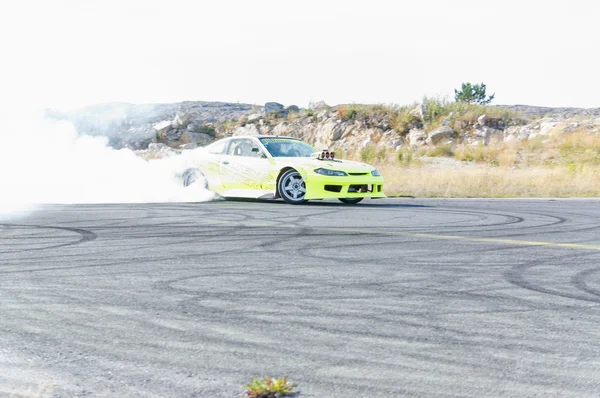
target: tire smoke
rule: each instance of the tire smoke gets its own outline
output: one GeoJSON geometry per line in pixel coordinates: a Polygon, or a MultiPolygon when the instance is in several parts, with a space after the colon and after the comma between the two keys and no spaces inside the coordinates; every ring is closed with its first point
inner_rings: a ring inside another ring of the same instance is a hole
{"type": "Polygon", "coordinates": [[[201,149],[188,151],[184,154],[155,160],[144,160],[128,149],[115,150],[107,145],[107,137],[80,136],[70,122],[46,120],[39,116],[26,115],[21,118],[1,121],[0,138],[3,150],[0,156],[0,218],[6,219],[25,215],[43,204],[127,203],[182,202],[196,202],[212,200],[214,195],[200,184],[183,188],[181,173],[188,167],[192,167],[194,156],[201,156],[201,149]]]}

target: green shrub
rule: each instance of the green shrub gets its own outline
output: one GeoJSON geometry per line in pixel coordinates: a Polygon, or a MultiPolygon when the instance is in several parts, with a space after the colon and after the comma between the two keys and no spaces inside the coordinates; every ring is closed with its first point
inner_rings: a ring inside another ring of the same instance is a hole
{"type": "Polygon", "coordinates": [[[297,394],[291,391],[296,387],[296,384],[288,383],[287,378],[283,377],[279,379],[268,377],[261,379],[254,378],[250,384],[246,386],[246,394],[251,398],[279,398],[295,396],[297,394]]]}
{"type": "Polygon", "coordinates": [[[451,145],[441,145],[435,147],[431,149],[426,152],[427,155],[433,157],[454,157],[455,154],[453,149],[451,145]]]}
{"type": "Polygon", "coordinates": [[[416,122],[420,121],[419,117],[411,113],[412,108],[406,107],[401,107],[391,113],[391,126],[393,130],[402,135],[403,135],[409,132],[410,128],[415,126],[416,122]]]}
{"type": "Polygon", "coordinates": [[[372,163],[375,158],[375,149],[373,145],[367,145],[360,150],[360,159],[365,163],[372,163]]]}
{"type": "Polygon", "coordinates": [[[413,163],[414,159],[414,155],[412,151],[405,149],[400,149],[397,153],[397,160],[398,164],[405,167],[409,166],[413,163]]]}
{"type": "Polygon", "coordinates": [[[356,119],[358,114],[358,110],[356,109],[349,109],[346,118],[348,120],[352,120],[356,119]]]}
{"type": "Polygon", "coordinates": [[[502,151],[502,148],[489,146],[485,146],[482,144],[471,146],[462,145],[456,149],[454,157],[460,161],[468,161],[478,163],[487,163],[492,166],[496,166],[500,164],[500,155],[502,151]]]}
{"type": "Polygon", "coordinates": [[[338,109],[338,116],[340,119],[345,121],[350,120],[354,120],[360,117],[363,118],[368,117],[368,113],[364,111],[366,110],[365,106],[353,104],[351,105],[341,105],[338,109]]]}
{"type": "Polygon", "coordinates": [[[202,133],[215,136],[215,127],[211,125],[200,125],[196,130],[197,133],[202,133]]]}
{"type": "Polygon", "coordinates": [[[448,101],[444,99],[436,98],[428,98],[423,98],[423,103],[425,110],[424,121],[431,123],[436,121],[442,117],[449,115],[451,111],[448,105],[448,101]]]}

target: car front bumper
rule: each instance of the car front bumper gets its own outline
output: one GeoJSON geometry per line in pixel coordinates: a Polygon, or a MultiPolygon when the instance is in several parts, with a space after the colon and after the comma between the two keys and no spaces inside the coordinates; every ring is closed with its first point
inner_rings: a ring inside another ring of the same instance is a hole
{"type": "Polygon", "coordinates": [[[383,191],[383,187],[384,181],[383,177],[367,176],[326,176],[315,174],[311,174],[305,177],[306,190],[305,199],[350,198],[385,198],[386,196],[383,191]]]}

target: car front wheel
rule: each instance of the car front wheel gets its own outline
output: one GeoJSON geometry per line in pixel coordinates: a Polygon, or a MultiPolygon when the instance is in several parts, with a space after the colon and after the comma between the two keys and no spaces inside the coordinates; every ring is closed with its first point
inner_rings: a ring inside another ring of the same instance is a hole
{"type": "Polygon", "coordinates": [[[306,185],[301,175],[298,171],[291,169],[284,173],[279,180],[278,187],[279,194],[285,202],[292,204],[300,204],[306,201],[304,198],[306,193],[306,185]]]}

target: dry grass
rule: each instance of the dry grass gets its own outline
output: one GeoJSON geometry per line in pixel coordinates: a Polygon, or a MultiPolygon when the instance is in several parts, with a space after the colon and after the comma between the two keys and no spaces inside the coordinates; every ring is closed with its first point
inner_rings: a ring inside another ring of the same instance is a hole
{"type": "Polygon", "coordinates": [[[454,157],[460,161],[482,163],[490,164],[494,166],[501,165],[509,166],[513,164],[500,164],[500,158],[509,160],[516,158],[516,155],[510,157],[510,154],[514,154],[514,149],[506,146],[490,146],[478,145],[474,146],[470,145],[459,145],[454,152],[454,157]]]}
{"type": "Polygon", "coordinates": [[[451,157],[455,156],[455,152],[454,148],[450,145],[438,145],[440,146],[429,147],[425,147],[421,148],[418,152],[419,155],[434,157],[451,157]]]}
{"type": "Polygon", "coordinates": [[[600,135],[596,134],[590,134],[583,131],[579,131],[554,139],[558,142],[555,146],[559,153],[561,158],[568,164],[585,164],[600,165],[600,135]]]}
{"type": "Polygon", "coordinates": [[[486,146],[482,144],[478,145],[471,145],[463,144],[452,146],[427,147],[420,149],[419,153],[427,156],[442,157],[448,157],[452,156],[457,160],[464,162],[471,162],[491,166],[518,167],[522,168],[544,166],[549,167],[571,165],[600,165],[600,135],[594,134],[584,131],[580,131],[569,134],[563,134],[547,137],[537,137],[527,141],[493,144],[486,146]]]}
{"type": "Polygon", "coordinates": [[[590,166],[534,167],[522,169],[516,169],[505,167],[474,166],[448,169],[435,168],[424,166],[403,168],[395,166],[379,167],[386,180],[386,192],[390,195],[398,194],[422,197],[483,197],[585,197],[600,196],[600,166],[590,166]]]}
{"type": "Polygon", "coordinates": [[[425,147],[415,151],[405,148],[395,151],[383,150],[378,146],[369,146],[356,153],[346,153],[344,158],[354,158],[378,167],[386,179],[386,192],[391,195],[399,194],[423,197],[585,197],[600,196],[600,135],[583,131],[547,137],[540,137],[527,141],[504,143],[493,145],[469,145],[425,147]],[[433,162],[420,156],[433,158],[433,162]]]}

